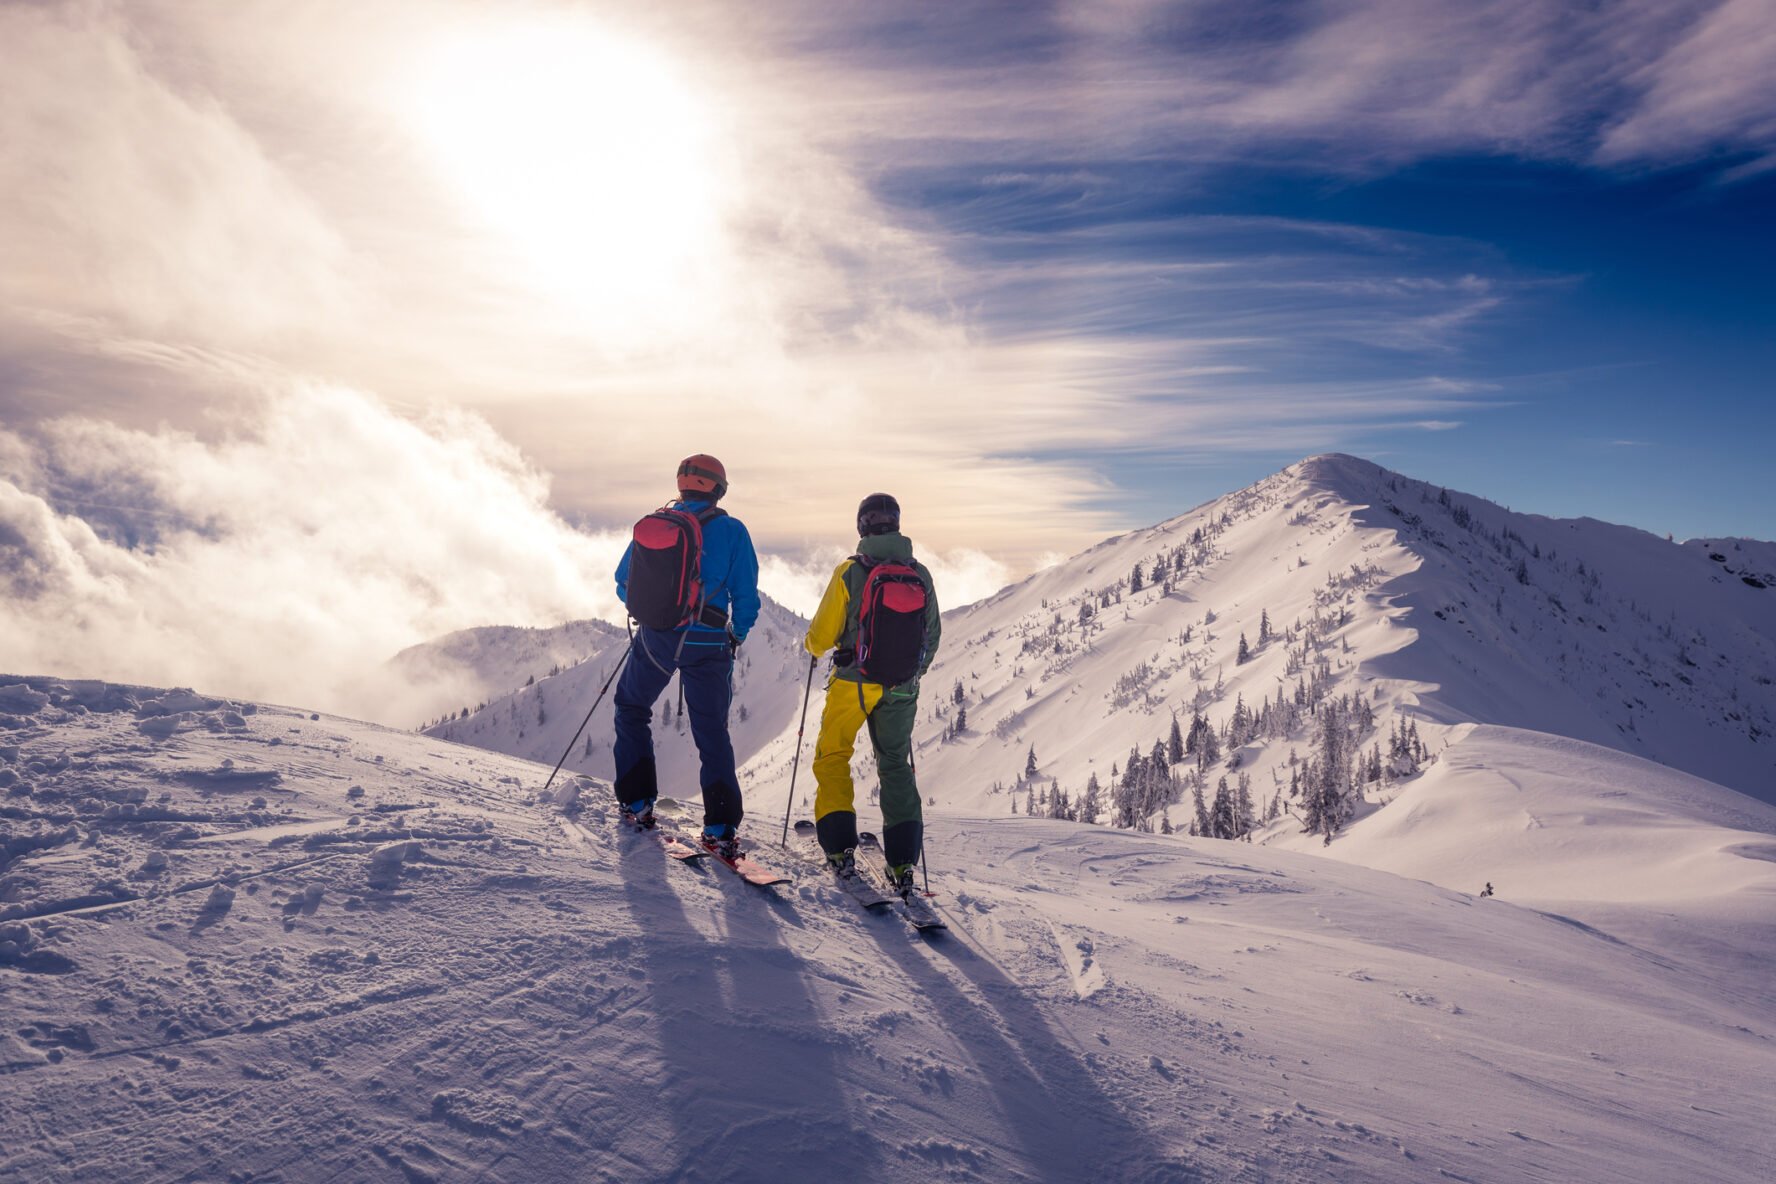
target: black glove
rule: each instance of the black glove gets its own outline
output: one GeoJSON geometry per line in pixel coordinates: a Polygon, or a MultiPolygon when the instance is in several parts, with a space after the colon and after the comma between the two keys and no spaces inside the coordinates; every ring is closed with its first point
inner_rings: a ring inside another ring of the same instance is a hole
{"type": "Polygon", "coordinates": [[[852,665],[856,659],[856,652],[854,648],[844,648],[833,651],[833,663],[835,668],[844,668],[852,665]]]}
{"type": "Polygon", "coordinates": [[[729,634],[728,639],[728,646],[730,653],[730,657],[736,657],[740,649],[744,639],[736,635],[729,634]]]}

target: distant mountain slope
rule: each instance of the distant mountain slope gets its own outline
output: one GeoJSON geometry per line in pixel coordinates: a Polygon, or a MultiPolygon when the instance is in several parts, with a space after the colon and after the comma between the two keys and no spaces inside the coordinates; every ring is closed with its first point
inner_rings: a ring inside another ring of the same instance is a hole
{"type": "Polygon", "coordinates": [[[1706,555],[1719,569],[1715,577],[1717,582],[1728,583],[1735,579],[1753,589],[1776,588],[1776,543],[1742,538],[1723,539],[1695,539],[1686,541],[1685,547],[1706,555]]]}
{"type": "Polygon", "coordinates": [[[587,619],[545,628],[490,626],[462,630],[401,651],[388,663],[390,669],[413,684],[456,688],[454,713],[477,707],[489,699],[592,658],[627,640],[624,630],[601,620],[587,619]]]}
{"type": "MultiPolygon", "coordinates": [[[[1766,1087],[1776,1074],[1770,926],[1741,925],[1730,945],[1651,945],[1601,922],[1589,903],[1557,916],[1296,852],[1026,818],[934,818],[932,884],[951,931],[925,941],[896,916],[865,916],[801,852],[762,848],[796,883],[761,892],[718,868],[680,867],[611,818],[608,785],[587,783],[575,817],[533,801],[547,767],[414,734],[305,712],[132,687],[0,676],[0,981],[8,1020],[0,1035],[0,1179],[71,1184],[180,1180],[387,1181],[715,1180],[767,1184],[835,1174],[889,1184],[1097,1181],[1415,1184],[1427,1180],[1762,1184],[1776,1155],[1766,1087]]],[[[1768,900],[1776,862],[1745,860],[1766,878],[1711,897],[1641,895],[1635,916],[1683,908],[1691,920],[1729,926],[1768,900]]]]}
{"type": "MultiPolygon", "coordinates": [[[[595,657],[526,686],[513,685],[465,718],[449,719],[426,730],[430,735],[554,766],[629,646],[625,631],[602,625],[608,632],[595,657]]],[[[807,657],[800,644],[807,622],[765,597],[760,618],[739,655],[734,678],[735,701],[729,725],[738,759],[743,763],[794,724],[793,712],[799,710],[807,672],[807,657]]],[[[654,730],[656,754],[662,790],[673,797],[695,798],[699,790],[698,761],[687,720],[679,716],[676,679],[656,705],[654,730]]],[[[616,774],[612,761],[614,685],[570,753],[565,769],[609,779],[616,774]]]]}
{"type": "MultiPolygon", "coordinates": [[[[1221,758],[1206,770],[1208,783],[1246,773],[1259,814],[1286,791],[1313,746],[1316,705],[1342,699],[1376,720],[1355,739],[1366,759],[1401,719],[1412,718],[1433,754],[1450,727],[1477,722],[1533,729],[1631,752],[1769,801],[1776,793],[1776,590],[1728,577],[1704,547],[1681,546],[1626,527],[1517,514],[1347,456],[1314,457],[1256,484],[1150,528],[1118,536],[946,618],[943,650],[927,679],[918,751],[921,782],[942,806],[1007,814],[1059,786],[1075,805],[1094,774],[1108,801],[1132,751],[1149,758],[1177,719],[1187,730],[1195,711],[1239,744],[1237,769],[1221,758]],[[1268,704],[1277,708],[1264,723],[1230,730],[1238,712],[1256,715],[1268,704]],[[1037,774],[1023,776],[1033,748],[1037,774]],[[1238,660],[1242,635],[1251,657],[1238,660]]],[[[1769,544],[1745,544],[1736,563],[1761,570],[1769,544]]]]}

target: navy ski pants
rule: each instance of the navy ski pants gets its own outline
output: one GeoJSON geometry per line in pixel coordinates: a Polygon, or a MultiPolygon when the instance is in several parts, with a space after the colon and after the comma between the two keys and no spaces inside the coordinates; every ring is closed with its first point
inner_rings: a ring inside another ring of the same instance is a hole
{"type": "Polygon", "coordinates": [[[724,639],[713,644],[677,633],[642,627],[637,634],[632,652],[615,689],[615,792],[619,801],[626,804],[660,796],[651,730],[652,707],[677,671],[679,675],[693,739],[701,760],[700,778],[706,824],[738,825],[743,815],[733,747],[728,729],[733,657],[724,639]]]}

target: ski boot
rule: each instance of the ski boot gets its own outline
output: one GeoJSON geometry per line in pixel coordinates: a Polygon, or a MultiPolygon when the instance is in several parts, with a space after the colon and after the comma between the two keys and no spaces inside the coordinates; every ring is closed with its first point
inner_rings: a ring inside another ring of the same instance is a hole
{"type": "Polygon", "coordinates": [[[649,798],[627,803],[619,803],[619,809],[637,829],[650,830],[655,827],[654,799],[649,798]]]}
{"type": "Polygon", "coordinates": [[[916,864],[909,863],[900,865],[886,864],[886,874],[891,891],[905,899],[916,890],[914,876],[916,864]]]}
{"type": "Polygon", "coordinates": [[[725,862],[732,863],[742,855],[739,847],[736,828],[730,824],[711,824],[704,827],[701,836],[702,845],[725,862]]]}
{"type": "Polygon", "coordinates": [[[828,868],[836,878],[842,881],[853,882],[857,880],[860,874],[855,862],[855,849],[847,849],[835,854],[828,854],[826,858],[828,868]]]}

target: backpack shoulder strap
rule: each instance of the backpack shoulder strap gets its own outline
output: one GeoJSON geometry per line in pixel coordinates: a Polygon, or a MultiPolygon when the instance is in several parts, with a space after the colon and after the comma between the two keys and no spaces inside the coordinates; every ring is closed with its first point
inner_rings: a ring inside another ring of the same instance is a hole
{"type": "Polygon", "coordinates": [[[718,506],[711,506],[695,515],[700,524],[706,524],[715,519],[727,516],[727,512],[718,506]]]}

